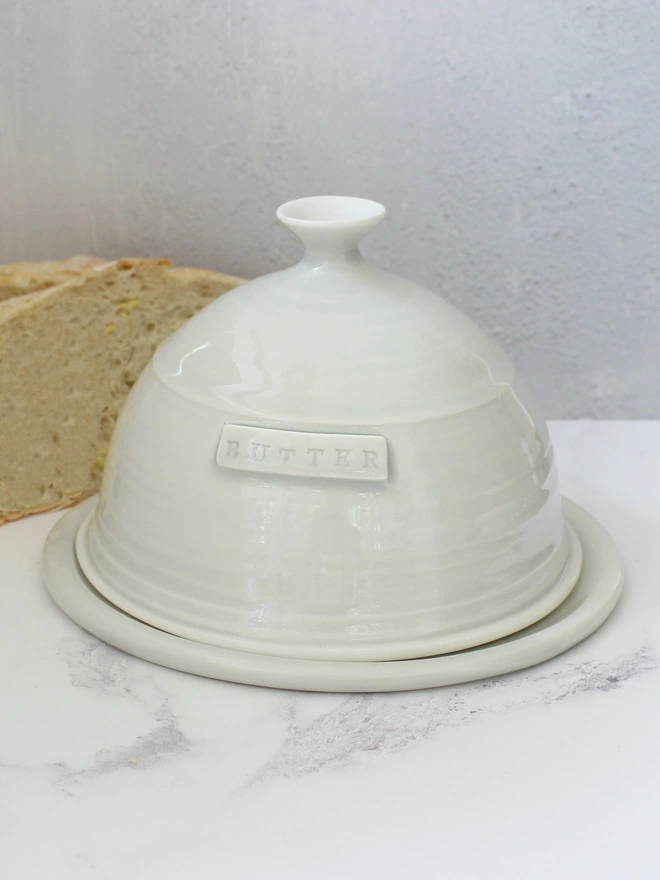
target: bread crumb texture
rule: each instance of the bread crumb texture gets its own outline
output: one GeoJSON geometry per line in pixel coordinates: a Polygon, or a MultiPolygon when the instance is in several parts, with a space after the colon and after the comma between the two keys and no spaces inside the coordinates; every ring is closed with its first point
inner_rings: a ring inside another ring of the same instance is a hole
{"type": "MultiPolygon", "coordinates": [[[[73,258],[91,261],[62,283],[39,287],[39,270],[20,263],[22,279],[33,277],[34,287],[24,283],[0,305],[0,523],[70,505],[98,491],[110,438],[125,398],[160,342],[221,294],[241,284],[243,280],[205,270],[175,268],[165,260],[125,259],[110,263],[88,258],[73,258]]],[[[12,274],[6,267],[0,267],[0,281],[12,274]]],[[[30,264],[37,267],[62,264],[30,264]]],[[[51,267],[45,273],[53,278],[51,267]]]]}

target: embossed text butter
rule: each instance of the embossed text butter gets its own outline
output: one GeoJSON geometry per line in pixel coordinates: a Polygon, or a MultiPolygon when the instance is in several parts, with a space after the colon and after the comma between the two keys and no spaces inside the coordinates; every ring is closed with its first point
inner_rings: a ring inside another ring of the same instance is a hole
{"type": "Polygon", "coordinates": [[[228,424],[223,429],[217,452],[217,461],[220,466],[236,470],[294,476],[379,481],[386,481],[388,477],[387,458],[387,443],[384,437],[374,435],[315,433],[228,424]]]}

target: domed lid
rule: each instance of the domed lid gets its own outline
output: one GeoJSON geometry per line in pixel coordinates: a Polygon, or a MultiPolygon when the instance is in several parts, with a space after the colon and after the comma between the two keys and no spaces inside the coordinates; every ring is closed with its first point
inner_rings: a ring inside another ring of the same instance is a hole
{"type": "Polygon", "coordinates": [[[365,260],[358,251],[358,240],[386,215],[382,205],[365,199],[342,197],[314,197],[288,202],[279,209],[277,218],[303,242],[305,253],[298,265],[252,281],[226,294],[193,318],[157,351],[153,364],[161,380],[181,395],[249,417],[332,424],[376,424],[423,420],[474,408],[501,395],[514,381],[514,368],[507,356],[468,318],[433,292],[382,270],[365,260]]]}
{"type": "Polygon", "coordinates": [[[77,561],[99,593],[134,617],[182,637],[230,649],[309,659],[390,660],[454,651],[504,636],[541,618],[566,597],[580,572],[580,546],[562,519],[555,467],[544,423],[507,357],[470,320],[429,291],[373,267],[358,254],[358,239],[385,214],[381,205],[360,199],[320,198],[287,203],[277,216],[302,239],[307,252],[295,267],[243,285],[204,309],[160,348],[132,390],[112,439],[97,510],[77,534],[77,561]]]}

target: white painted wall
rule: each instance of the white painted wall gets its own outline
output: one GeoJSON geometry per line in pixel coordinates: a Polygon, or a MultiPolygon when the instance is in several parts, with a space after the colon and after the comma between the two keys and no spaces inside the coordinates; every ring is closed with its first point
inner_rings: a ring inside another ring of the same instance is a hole
{"type": "Polygon", "coordinates": [[[386,203],[390,217],[368,238],[365,251],[385,266],[440,291],[479,321],[507,347],[550,416],[660,416],[660,4],[655,0],[406,0],[219,0],[0,0],[0,261],[54,257],[87,251],[110,257],[135,254],[159,255],[252,276],[289,264],[298,254],[296,243],[276,223],[273,212],[282,201],[303,195],[335,193],[367,196],[386,203]]]}

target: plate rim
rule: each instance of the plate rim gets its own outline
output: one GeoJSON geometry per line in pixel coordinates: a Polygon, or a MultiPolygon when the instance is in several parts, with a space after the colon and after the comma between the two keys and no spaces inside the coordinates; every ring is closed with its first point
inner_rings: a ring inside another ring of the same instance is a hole
{"type": "Polygon", "coordinates": [[[452,685],[498,676],[544,662],[571,648],[597,630],[616,606],[623,586],[623,564],[612,537],[596,519],[577,503],[563,498],[563,514],[582,544],[583,569],[574,588],[566,599],[544,618],[516,633],[487,644],[452,653],[415,659],[376,661],[303,660],[223,648],[194,641],[165,632],[135,618],[115,606],[97,592],[82,572],[74,552],[77,529],[98,501],[97,495],[79,504],[61,517],[47,536],[42,559],[42,573],[49,594],[64,613],[84,629],[105,642],[136,657],[173,669],[229,682],[295,690],[346,693],[404,691],[452,685]]]}

